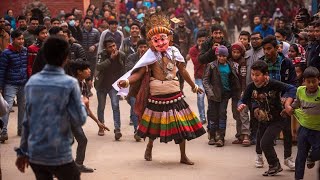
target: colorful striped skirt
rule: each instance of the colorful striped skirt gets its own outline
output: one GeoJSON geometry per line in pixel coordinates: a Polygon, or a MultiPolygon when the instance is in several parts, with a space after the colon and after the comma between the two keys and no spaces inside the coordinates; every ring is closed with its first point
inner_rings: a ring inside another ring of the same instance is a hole
{"type": "Polygon", "coordinates": [[[201,123],[194,113],[190,109],[188,104],[184,101],[182,92],[171,94],[154,96],[149,98],[146,108],[144,112],[138,128],[138,135],[143,138],[148,137],[152,139],[160,138],[160,142],[164,142],[166,143],[174,140],[176,144],[181,143],[184,139],[189,140],[197,138],[206,133],[205,129],[203,128],[201,123]]]}

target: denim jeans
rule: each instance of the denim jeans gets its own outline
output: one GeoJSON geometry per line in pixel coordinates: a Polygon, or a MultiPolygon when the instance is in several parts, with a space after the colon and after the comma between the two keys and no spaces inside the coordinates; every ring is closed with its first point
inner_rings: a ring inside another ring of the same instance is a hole
{"type": "MultiPolygon", "coordinates": [[[[9,106],[9,109],[11,109],[13,105],[14,99],[17,95],[18,113],[18,126],[17,124],[18,131],[20,131],[21,133],[22,127],[22,122],[24,117],[25,107],[25,97],[24,86],[18,86],[6,84],[4,87],[3,92],[3,96],[4,98],[7,102],[9,106]]],[[[4,124],[3,128],[2,133],[7,133],[7,128],[9,117],[10,112],[1,117],[1,120],[2,118],[4,124]]]]}
{"type": "Polygon", "coordinates": [[[84,165],[83,164],[85,158],[85,155],[87,144],[88,141],[86,136],[82,128],[83,127],[75,127],[71,126],[71,128],[73,135],[76,140],[78,144],[76,152],[76,155],[75,162],[80,165],[84,165]]]}
{"type": "MultiPolygon", "coordinates": [[[[201,122],[202,121],[206,120],[205,111],[205,105],[204,103],[205,93],[201,93],[203,94],[197,94],[197,105],[200,118],[201,122]]],[[[195,79],[195,84],[199,86],[199,88],[203,89],[204,90],[202,79],[195,79]]]]}
{"type": "Polygon", "coordinates": [[[130,106],[131,107],[130,112],[130,119],[133,123],[134,128],[134,132],[136,132],[138,124],[138,116],[135,114],[134,109],[135,104],[136,100],[136,98],[134,97],[127,97],[127,102],[130,106]]]}
{"type": "Polygon", "coordinates": [[[97,90],[98,105],[97,112],[98,118],[103,124],[104,122],[104,113],[106,102],[107,95],[109,95],[109,96],[111,100],[111,106],[113,111],[113,115],[114,125],[115,129],[120,129],[121,125],[120,118],[119,97],[117,94],[117,92],[113,87],[110,91],[102,90],[97,90]]]}
{"type": "Polygon", "coordinates": [[[218,139],[224,140],[226,130],[227,110],[228,102],[230,98],[230,93],[226,93],[222,95],[221,102],[211,101],[213,100],[208,100],[208,112],[207,110],[208,125],[210,134],[217,135],[220,137],[215,140],[220,140],[218,139]]]}
{"type": "Polygon", "coordinates": [[[310,159],[314,161],[320,160],[320,131],[313,130],[300,126],[298,130],[298,135],[297,140],[298,142],[297,147],[298,145],[298,150],[296,159],[295,164],[295,179],[303,179],[304,175],[306,161],[309,153],[310,148],[311,148],[311,152],[309,156],[310,159]]]}

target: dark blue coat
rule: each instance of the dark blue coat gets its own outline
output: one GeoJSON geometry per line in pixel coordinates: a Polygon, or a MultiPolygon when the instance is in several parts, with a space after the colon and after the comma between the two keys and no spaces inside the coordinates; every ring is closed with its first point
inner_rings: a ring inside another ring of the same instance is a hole
{"type": "Polygon", "coordinates": [[[27,76],[27,48],[23,47],[21,51],[17,51],[12,45],[9,45],[8,48],[3,51],[0,57],[0,89],[3,89],[6,84],[14,85],[19,86],[25,85],[28,79],[27,76]]]}

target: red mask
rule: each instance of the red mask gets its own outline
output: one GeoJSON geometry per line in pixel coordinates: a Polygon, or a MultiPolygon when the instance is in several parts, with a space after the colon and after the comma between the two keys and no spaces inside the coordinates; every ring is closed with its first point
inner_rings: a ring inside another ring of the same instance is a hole
{"type": "Polygon", "coordinates": [[[153,47],[157,50],[156,51],[160,52],[164,52],[168,49],[169,43],[169,38],[167,34],[160,33],[162,34],[157,34],[153,36],[152,37],[151,39],[153,47]]]}

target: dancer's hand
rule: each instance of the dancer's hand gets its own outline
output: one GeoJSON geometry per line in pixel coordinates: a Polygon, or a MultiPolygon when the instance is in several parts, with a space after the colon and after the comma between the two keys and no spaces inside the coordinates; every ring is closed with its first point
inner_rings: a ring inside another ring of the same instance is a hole
{"type": "Polygon", "coordinates": [[[118,87],[121,88],[126,88],[127,84],[126,80],[120,80],[118,83],[118,87]]]}
{"type": "Polygon", "coordinates": [[[198,94],[203,94],[204,92],[204,90],[200,88],[198,88],[197,93],[198,94]]]}
{"type": "Polygon", "coordinates": [[[104,124],[99,121],[97,123],[98,127],[104,130],[105,132],[105,130],[110,131],[110,129],[104,125],[104,124]]]}

